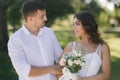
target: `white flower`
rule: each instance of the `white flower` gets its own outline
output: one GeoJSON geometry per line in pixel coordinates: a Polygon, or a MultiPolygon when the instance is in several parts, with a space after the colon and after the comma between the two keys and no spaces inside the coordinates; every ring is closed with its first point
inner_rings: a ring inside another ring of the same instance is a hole
{"type": "Polygon", "coordinates": [[[85,62],[83,62],[79,65],[82,66],[86,65],[85,64],[85,62]]]}
{"type": "Polygon", "coordinates": [[[81,53],[77,53],[76,56],[80,57],[82,54],[81,53]]]}
{"type": "Polygon", "coordinates": [[[66,59],[62,58],[61,59],[59,63],[61,66],[65,66],[66,64],[66,59]]]}
{"type": "Polygon", "coordinates": [[[74,63],[78,65],[82,62],[79,60],[74,60],[74,63]]]}
{"type": "Polygon", "coordinates": [[[73,51],[73,54],[78,57],[80,57],[82,54],[81,55],[82,51],[75,50],[77,51],[73,51]]]}
{"type": "Polygon", "coordinates": [[[73,65],[73,61],[69,59],[68,60],[68,65],[71,66],[73,65]]]}
{"type": "Polygon", "coordinates": [[[65,66],[62,70],[63,73],[68,72],[70,72],[68,68],[66,67],[65,66]]]}
{"type": "MultiPolygon", "coordinates": [[[[60,65],[66,67],[68,69],[70,69],[68,70],[72,73],[77,73],[85,63],[85,59],[84,52],[83,51],[75,50],[76,51],[69,52],[64,54],[61,59],[59,63],[60,65]]],[[[65,70],[67,69],[63,70],[63,73],[65,70]]]]}

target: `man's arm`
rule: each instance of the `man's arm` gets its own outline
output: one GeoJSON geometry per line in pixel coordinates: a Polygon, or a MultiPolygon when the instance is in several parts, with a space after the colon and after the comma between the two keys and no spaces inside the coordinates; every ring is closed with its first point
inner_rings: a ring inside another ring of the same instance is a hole
{"type": "Polygon", "coordinates": [[[19,40],[15,39],[10,39],[8,43],[8,49],[10,58],[14,67],[18,74],[21,74],[28,77],[29,76],[30,77],[43,75],[49,73],[57,74],[61,73],[61,67],[57,65],[53,66],[51,66],[43,67],[45,66],[41,67],[33,66],[29,64],[24,53],[24,51],[21,45],[19,40]]]}
{"type": "Polygon", "coordinates": [[[62,73],[61,69],[63,69],[58,65],[54,65],[56,66],[51,66],[43,67],[39,67],[31,66],[30,72],[29,75],[31,77],[35,76],[42,75],[50,73],[55,74],[61,74],[62,73]]]}

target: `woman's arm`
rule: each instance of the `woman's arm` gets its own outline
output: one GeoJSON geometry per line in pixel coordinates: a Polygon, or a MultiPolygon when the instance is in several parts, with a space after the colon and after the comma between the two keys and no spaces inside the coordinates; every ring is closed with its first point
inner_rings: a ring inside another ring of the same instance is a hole
{"type": "Polygon", "coordinates": [[[111,69],[111,65],[110,52],[109,46],[107,44],[103,44],[101,50],[102,56],[101,54],[102,60],[102,73],[100,73],[96,75],[84,78],[81,78],[81,77],[77,80],[109,80],[110,78],[111,69]]]}

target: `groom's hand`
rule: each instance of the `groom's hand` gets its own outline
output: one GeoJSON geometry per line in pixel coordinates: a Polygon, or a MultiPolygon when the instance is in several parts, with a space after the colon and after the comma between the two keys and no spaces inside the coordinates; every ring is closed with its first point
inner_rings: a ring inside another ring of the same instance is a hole
{"type": "Polygon", "coordinates": [[[54,65],[53,68],[53,74],[62,74],[62,67],[59,65],[54,65]]]}
{"type": "Polygon", "coordinates": [[[62,74],[56,74],[56,75],[58,78],[62,76],[62,74]]]}

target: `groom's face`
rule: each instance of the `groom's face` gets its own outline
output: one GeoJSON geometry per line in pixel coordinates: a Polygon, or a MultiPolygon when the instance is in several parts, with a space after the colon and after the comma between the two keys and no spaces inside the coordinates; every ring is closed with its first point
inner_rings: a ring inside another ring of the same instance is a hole
{"type": "Polygon", "coordinates": [[[45,25],[45,21],[47,21],[46,12],[46,10],[37,10],[37,11],[33,17],[33,22],[34,26],[38,27],[36,28],[41,28],[45,25]]]}

